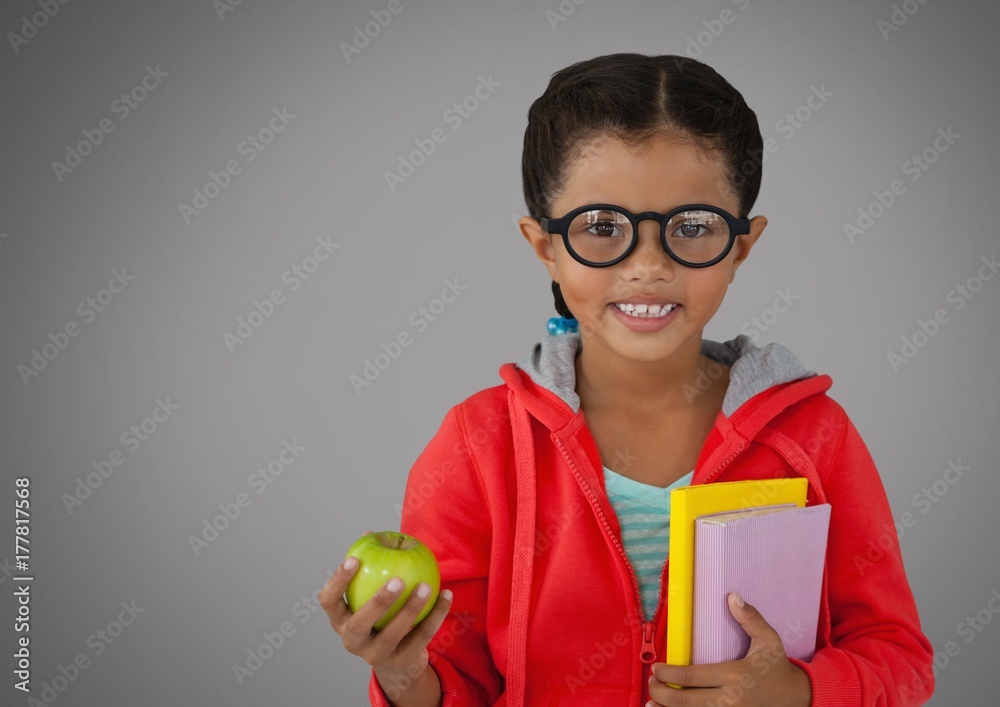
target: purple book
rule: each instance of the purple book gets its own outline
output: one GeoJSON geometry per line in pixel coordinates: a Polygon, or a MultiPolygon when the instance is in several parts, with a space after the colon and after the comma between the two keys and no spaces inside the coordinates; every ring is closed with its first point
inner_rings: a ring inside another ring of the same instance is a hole
{"type": "Polygon", "coordinates": [[[811,660],[815,650],[820,598],[831,507],[829,503],[803,507],[787,504],[701,515],[696,518],[693,600],[692,664],[723,662],[745,658],[751,639],[732,615],[727,602],[728,592],[734,591],[759,610],[764,619],[778,632],[788,656],[806,661],[811,660]]]}

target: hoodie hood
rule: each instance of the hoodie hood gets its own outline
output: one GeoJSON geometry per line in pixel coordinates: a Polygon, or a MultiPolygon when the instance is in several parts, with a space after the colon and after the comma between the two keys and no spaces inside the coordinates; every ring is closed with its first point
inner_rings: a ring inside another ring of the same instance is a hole
{"type": "MultiPolygon", "coordinates": [[[[773,342],[761,348],[757,347],[748,336],[741,334],[734,339],[724,342],[702,339],[701,354],[730,367],[730,382],[722,407],[723,414],[728,418],[744,403],[755,395],[776,385],[817,375],[814,371],[807,370],[796,356],[787,348],[773,342]]],[[[581,335],[576,333],[548,336],[533,347],[529,353],[518,365],[537,385],[553,393],[566,402],[575,415],[580,409],[580,400],[575,390],[576,379],[575,358],[581,348],[581,335]]]]}
{"type": "MultiPolygon", "coordinates": [[[[515,455],[517,495],[515,547],[532,547],[536,530],[536,483],[535,446],[531,418],[535,418],[548,428],[553,437],[569,425],[580,425],[580,400],[576,390],[575,358],[582,346],[580,333],[548,334],[516,365],[507,362],[498,371],[506,384],[515,455]]],[[[724,456],[731,458],[742,451],[767,422],[795,402],[826,391],[832,383],[831,377],[808,370],[790,350],[776,342],[758,348],[749,337],[743,334],[722,343],[703,338],[701,348],[702,355],[730,367],[730,381],[715,428],[725,438],[706,459],[701,460],[692,483],[706,482],[704,470],[717,467],[724,456]],[[753,398],[756,404],[746,405],[753,398]]],[[[508,707],[524,706],[527,641],[533,566],[533,553],[518,553],[514,559],[515,582],[511,595],[509,662],[506,691],[508,707]]],[[[794,467],[812,469],[811,463],[798,458],[788,460],[794,467]]],[[[816,477],[809,481],[825,503],[816,477]]]]}

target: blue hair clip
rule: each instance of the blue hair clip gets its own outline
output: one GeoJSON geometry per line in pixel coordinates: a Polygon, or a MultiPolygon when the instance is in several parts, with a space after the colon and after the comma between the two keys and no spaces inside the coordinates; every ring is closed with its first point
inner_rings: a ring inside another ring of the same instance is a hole
{"type": "Polygon", "coordinates": [[[549,334],[555,335],[578,332],[578,322],[575,318],[553,317],[548,320],[547,327],[549,334]]]}

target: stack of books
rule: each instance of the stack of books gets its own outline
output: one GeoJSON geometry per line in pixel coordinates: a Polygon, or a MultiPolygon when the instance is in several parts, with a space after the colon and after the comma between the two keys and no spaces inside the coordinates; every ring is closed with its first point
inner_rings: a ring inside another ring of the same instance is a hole
{"type": "Polygon", "coordinates": [[[710,483],[671,490],[666,663],[677,665],[713,663],[745,658],[751,640],[730,611],[727,596],[732,591],[759,610],[764,619],[779,633],[787,655],[808,662],[814,654],[831,506],[827,503],[806,507],[808,481],[804,478],[779,478],[771,479],[710,483]]]}

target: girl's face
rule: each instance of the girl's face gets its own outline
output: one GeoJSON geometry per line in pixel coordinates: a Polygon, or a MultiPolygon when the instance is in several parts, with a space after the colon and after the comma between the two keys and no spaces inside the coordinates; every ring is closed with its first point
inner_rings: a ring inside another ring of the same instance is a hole
{"type": "MultiPolygon", "coordinates": [[[[650,220],[640,222],[638,244],[626,259],[610,267],[592,268],[571,258],[560,235],[543,233],[537,221],[523,216],[519,227],[554,280],[559,283],[564,299],[578,321],[583,341],[596,343],[602,358],[608,353],[635,362],[656,362],[668,359],[678,352],[685,352],[680,358],[699,355],[703,329],[719,308],[736,271],[767,223],[763,215],[752,218],[750,234],[738,236],[730,252],[722,261],[705,268],[688,268],[671,259],[660,244],[658,224],[650,220]],[[638,332],[628,327],[611,303],[627,301],[636,296],[650,296],[659,301],[679,304],[664,327],[652,332],[638,332]]],[[[636,214],[647,210],[665,213],[676,207],[693,203],[715,205],[738,217],[738,203],[726,179],[723,164],[688,141],[661,134],[640,148],[632,149],[616,138],[602,138],[570,167],[564,192],[553,202],[550,217],[561,217],[572,209],[590,203],[614,203],[636,214]]]]}

